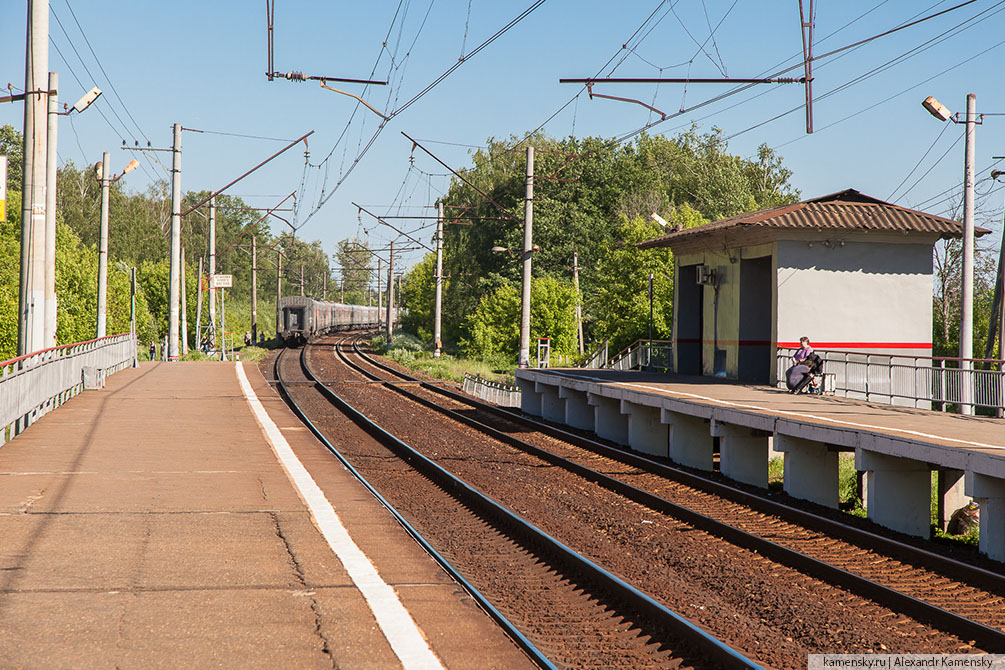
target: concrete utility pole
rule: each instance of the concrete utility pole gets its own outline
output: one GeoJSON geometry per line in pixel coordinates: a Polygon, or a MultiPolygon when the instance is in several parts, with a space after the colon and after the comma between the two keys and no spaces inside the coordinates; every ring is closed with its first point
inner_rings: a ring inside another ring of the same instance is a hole
{"type": "Polygon", "coordinates": [[[131,288],[130,297],[130,330],[134,343],[134,354],[132,367],[139,367],[138,360],[138,354],[139,346],[137,338],[136,323],[136,295],[137,291],[136,276],[136,268],[132,267],[130,273],[130,284],[131,288]]]}
{"type": "Polygon", "coordinates": [[[201,328],[202,322],[203,294],[203,259],[200,255],[198,262],[197,300],[196,328],[195,329],[195,345],[197,349],[202,350],[202,332],[201,328]]]}
{"type": "Polygon", "coordinates": [[[327,302],[327,285],[328,271],[326,267],[326,271],[323,275],[323,300],[327,302]]]}
{"type": "MultiPolygon", "coordinates": [[[[211,279],[216,274],[216,236],[215,217],[216,213],[215,198],[211,198],[209,205],[209,270],[208,274],[211,279]]],[[[212,280],[210,280],[209,297],[209,322],[208,339],[209,347],[215,350],[216,344],[215,340],[216,318],[216,289],[213,285],[212,280]]]]}
{"type": "Polygon", "coordinates": [[[305,264],[301,263],[300,272],[300,295],[303,296],[305,295],[304,272],[304,265],[305,264]]]}
{"type": "Polygon", "coordinates": [[[102,159],[102,169],[100,177],[101,187],[101,203],[99,233],[99,247],[97,293],[97,309],[96,338],[106,337],[107,286],[108,227],[109,209],[109,194],[112,177],[110,165],[110,152],[103,152],[102,159]]]}
{"type": "MultiPolygon", "coordinates": [[[[959,341],[959,358],[964,359],[973,359],[973,292],[974,246],[975,237],[974,224],[975,152],[976,104],[976,96],[968,93],[967,98],[965,136],[964,219],[963,254],[960,332],[959,341]]],[[[963,401],[960,408],[962,414],[974,414],[974,406],[968,402],[971,398],[971,387],[968,382],[964,387],[963,401]]],[[[972,361],[964,360],[959,364],[962,370],[972,370],[972,361]]]]}
{"type": "Polygon", "coordinates": [[[279,333],[282,329],[282,316],[280,308],[280,301],[282,297],[282,252],[277,248],[277,287],[276,310],[276,338],[278,339],[279,333]]]}
{"type": "Polygon", "coordinates": [[[48,88],[50,92],[48,99],[47,131],[46,184],[45,236],[45,303],[43,348],[55,347],[56,342],[57,318],[57,300],[55,286],[56,205],[57,187],[57,170],[58,164],[57,143],[59,110],[58,95],[58,72],[48,72],[48,88]]]}
{"type": "Polygon", "coordinates": [[[394,321],[394,312],[393,308],[394,302],[394,241],[390,242],[390,252],[388,268],[387,293],[386,339],[389,348],[392,341],[394,321]]]}
{"type": "Polygon", "coordinates": [[[520,342],[518,365],[522,368],[529,367],[530,334],[531,282],[532,237],[533,215],[533,186],[534,164],[534,147],[528,144],[526,156],[526,184],[525,207],[525,223],[523,252],[520,342]]]}
{"type": "Polygon", "coordinates": [[[377,288],[378,304],[378,328],[383,324],[383,295],[382,272],[382,259],[378,258],[378,265],[377,274],[378,284],[377,288]]]}
{"type": "Polygon", "coordinates": [[[443,232],[444,205],[442,200],[437,203],[438,209],[436,237],[436,261],[435,275],[434,330],[433,334],[434,342],[434,358],[440,357],[442,348],[441,331],[442,316],[441,312],[442,306],[442,254],[443,232]]]}
{"type": "Polygon", "coordinates": [[[169,280],[169,316],[168,339],[168,361],[177,361],[179,357],[179,346],[178,337],[179,333],[180,265],[181,237],[181,176],[181,124],[175,122],[173,126],[172,167],[172,197],[170,263],[169,280]]]}
{"type": "Polygon", "coordinates": [[[187,355],[189,348],[188,342],[187,317],[187,276],[185,257],[185,249],[181,246],[180,253],[180,312],[181,334],[181,355],[187,355]]]}
{"type": "Polygon", "coordinates": [[[584,354],[584,340],[582,322],[582,305],[579,282],[578,252],[574,252],[573,262],[573,272],[574,286],[576,294],[576,310],[577,328],[579,353],[584,354]]]}
{"type": "Polygon", "coordinates": [[[25,87],[23,142],[22,224],[19,308],[18,354],[23,355],[45,348],[45,262],[55,260],[45,258],[46,172],[47,139],[44,130],[46,111],[46,89],[48,69],[49,0],[29,0],[26,49],[25,87]]]}
{"type": "Polygon", "coordinates": [[[251,331],[253,344],[258,343],[257,310],[257,236],[252,236],[252,281],[251,304],[251,331]]]}

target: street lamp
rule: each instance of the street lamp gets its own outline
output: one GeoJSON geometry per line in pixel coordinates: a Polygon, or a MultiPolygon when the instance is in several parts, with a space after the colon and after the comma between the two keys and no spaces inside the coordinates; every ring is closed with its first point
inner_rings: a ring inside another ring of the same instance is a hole
{"type": "Polygon", "coordinates": [[[139,166],[138,160],[133,159],[127,164],[122,173],[114,176],[105,177],[111,173],[109,152],[104,152],[102,162],[95,165],[96,177],[101,184],[101,203],[99,249],[98,284],[96,337],[100,338],[106,336],[107,261],[109,198],[110,184],[115,182],[139,166]]]}
{"type": "MultiPolygon", "coordinates": [[[[970,370],[972,366],[973,350],[973,313],[974,229],[974,192],[975,130],[977,123],[975,94],[967,94],[966,118],[963,122],[945,106],[933,97],[926,98],[922,104],[934,117],[944,122],[950,120],[956,123],[965,123],[964,213],[963,258],[959,346],[960,370],[970,370]]],[[[969,400],[969,382],[963,385],[963,396],[960,409],[962,414],[973,414],[974,409],[969,400]]]]}

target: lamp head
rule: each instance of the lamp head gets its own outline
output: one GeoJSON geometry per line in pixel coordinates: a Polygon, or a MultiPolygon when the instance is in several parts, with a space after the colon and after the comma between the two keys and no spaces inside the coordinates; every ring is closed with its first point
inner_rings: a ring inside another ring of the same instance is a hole
{"type": "Polygon", "coordinates": [[[91,105],[102,93],[102,91],[96,87],[94,87],[78,100],[73,106],[73,111],[74,109],[78,114],[91,105]]]}
{"type": "Polygon", "coordinates": [[[991,173],[991,178],[996,181],[998,177],[1004,174],[1005,174],[1005,171],[997,170],[992,170],[991,173]]]}
{"type": "Polygon", "coordinates": [[[505,247],[499,246],[493,246],[491,249],[492,252],[501,253],[509,252],[510,250],[511,249],[505,247]]]}
{"type": "Polygon", "coordinates": [[[127,174],[132,171],[139,167],[139,161],[134,159],[128,163],[124,169],[122,175],[127,174]]]}
{"type": "Polygon", "coordinates": [[[936,118],[942,121],[946,121],[950,120],[953,114],[948,108],[932,96],[928,96],[922,103],[926,110],[927,110],[936,118]]]}
{"type": "Polygon", "coordinates": [[[104,178],[103,169],[103,162],[98,161],[94,166],[94,171],[95,177],[99,182],[104,178]]]}
{"type": "Polygon", "coordinates": [[[669,228],[670,224],[662,217],[655,212],[654,212],[649,216],[655,221],[665,228],[669,228]]]}

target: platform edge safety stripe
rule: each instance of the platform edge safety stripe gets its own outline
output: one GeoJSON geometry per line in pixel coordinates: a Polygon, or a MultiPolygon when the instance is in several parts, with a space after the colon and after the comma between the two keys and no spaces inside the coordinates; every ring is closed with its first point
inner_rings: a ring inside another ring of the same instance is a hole
{"type": "Polygon", "coordinates": [[[390,646],[406,670],[443,669],[442,665],[431,649],[409,613],[402,604],[391,586],[384,582],[369,559],[355,543],[324,494],[295,454],[277,426],[268,415],[245,375],[242,364],[238,362],[235,367],[239,383],[256,419],[291,481],[300,493],[321,533],[365,599],[390,646]]]}

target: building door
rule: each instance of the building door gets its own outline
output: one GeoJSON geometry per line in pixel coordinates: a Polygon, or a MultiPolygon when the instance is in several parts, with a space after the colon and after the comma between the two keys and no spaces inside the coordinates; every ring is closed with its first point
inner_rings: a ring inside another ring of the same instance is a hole
{"type": "Polygon", "coordinates": [[[769,383],[771,367],[775,364],[771,341],[772,291],[772,256],[740,260],[740,291],[738,361],[738,380],[761,384],[769,383]]]}
{"type": "Polygon", "coordinates": [[[701,375],[703,370],[702,350],[703,322],[703,301],[704,287],[697,283],[697,265],[679,265],[676,279],[677,297],[677,316],[675,344],[677,348],[677,372],[681,374],[701,375]]]}

